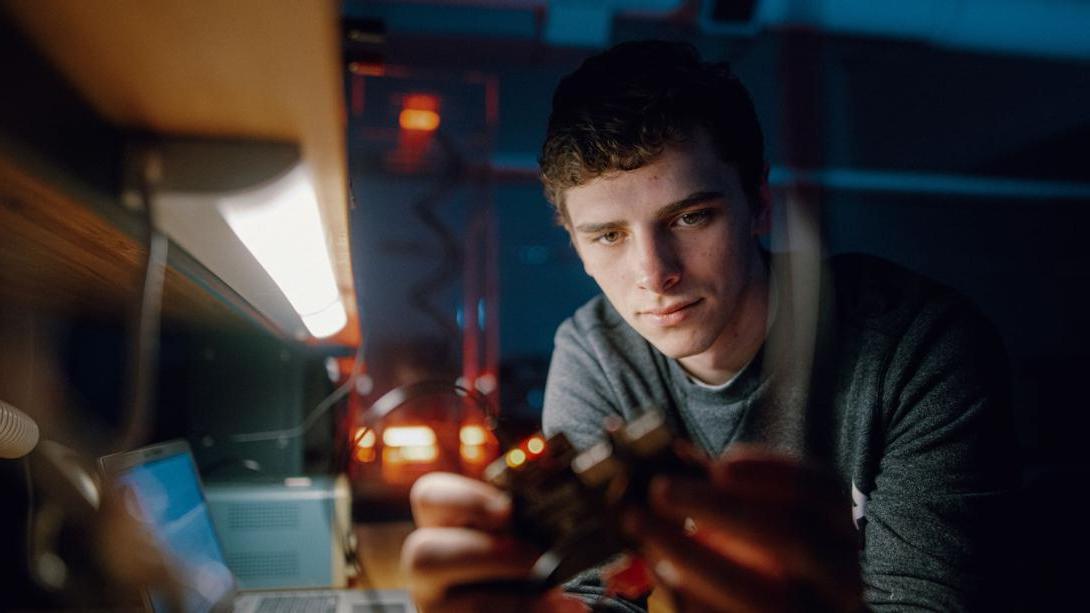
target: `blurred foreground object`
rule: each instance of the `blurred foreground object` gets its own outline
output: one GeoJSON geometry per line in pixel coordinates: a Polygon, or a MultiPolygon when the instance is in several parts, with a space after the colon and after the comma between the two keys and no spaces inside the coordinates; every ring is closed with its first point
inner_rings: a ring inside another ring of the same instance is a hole
{"type": "Polygon", "coordinates": [[[9,459],[15,459],[25,456],[33,450],[39,441],[39,430],[37,424],[27,415],[4,401],[0,400],[0,458],[9,459]]]}

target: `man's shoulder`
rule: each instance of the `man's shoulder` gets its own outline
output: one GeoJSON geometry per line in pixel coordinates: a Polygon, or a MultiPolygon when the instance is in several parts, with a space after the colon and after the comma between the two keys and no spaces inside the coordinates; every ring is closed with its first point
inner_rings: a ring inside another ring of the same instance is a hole
{"type": "Polygon", "coordinates": [[[576,335],[583,339],[592,336],[628,336],[636,333],[624,320],[603,295],[599,294],[589,300],[577,309],[572,316],[563,321],[558,331],[558,336],[563,333],[576,335]]]}
{"type": "Polygon", "coordinates": [[[576,346],[581,347],[583,351],[594,354],[601,359],[611,354],[643,355],[650,347],[646,340],[628,324],[603,295],[598,295],[591,299],[575,311],[573,315],[564,321],[557,330],[555,338],[555,349],[562,350],[576,346]]]}
{"type": "Polygon", "coordinates": [[[923,310],[969,306],[967,299],[954,290],[924,275],[879,257],[865,254],[850,253],[831,256],[827,262],[827,269],[830,273],[836,307],[841,316],[857,322],[878,324],[914,318],[923,310]]]}

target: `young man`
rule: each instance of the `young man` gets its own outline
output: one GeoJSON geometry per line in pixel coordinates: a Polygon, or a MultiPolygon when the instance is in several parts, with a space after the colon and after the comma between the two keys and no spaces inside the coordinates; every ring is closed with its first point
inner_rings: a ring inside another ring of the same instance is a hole
{"type": "MultiPolygon", "coordinates": [[[[770,199],[761,131],[749,95],[724,64],[703,63],[688,44],[648,42],[623,44],[588,60],[558,86],[541,161],[545,190],[578,255],[604,293],[580,309],[558,329],[542,417],[547,435],[562,431],[580,448],[599,440],[606,416],[633,417],[649,405],[662,409],[677,432],[714,457],[707,480],[658,479],[647,509],[626,516],[626,530],[637,540],[659,583],[689,611],[747,611],[896,609],[959,610],[1001,601],[1003,586],[994,582],[1006,545],[1000,531],[1015,483],[1001,344],[971,306],[951,292],[880,260],[856,256],[831,260],[817,305],[794,304],[790,275],[757,242],[769,225],[770,199]],[[816,335],[806,334],[806,309],[817,309],[816,335]]],[[[615,610],[637,610],[642,604],[604,598],[592,575],[557,592],[523,598],[481,587],[490,581],[522,578],[538,553],[509,531],[510,501],[486,485],[449,474],[422,478],[412,492],[417,529],[402,552],[412,588],[423,610],[586,610],[584,601],[615,610]]]]}

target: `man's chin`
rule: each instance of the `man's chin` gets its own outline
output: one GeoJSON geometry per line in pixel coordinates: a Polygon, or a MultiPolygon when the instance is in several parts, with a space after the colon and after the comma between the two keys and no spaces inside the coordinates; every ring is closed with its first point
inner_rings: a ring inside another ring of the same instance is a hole
{"type": "Polygon", "coordinates": [[[658,338],[649,337],[649,335],[640,334],[660,352],[666,356],[673,359],[681,359],[700,354],[708,348],[704,345],[692,339],[669,338],[669,335],[657,335],[658,338]]]}

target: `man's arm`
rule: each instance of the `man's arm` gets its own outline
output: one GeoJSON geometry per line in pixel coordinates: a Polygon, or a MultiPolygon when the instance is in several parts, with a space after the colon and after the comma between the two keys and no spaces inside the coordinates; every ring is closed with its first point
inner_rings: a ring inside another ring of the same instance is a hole
{"type": "Polygon", "coordinates": [[[884,451],[866,509],[863,573],[866,602],[877,610],[987,610],[1012,606],[1011,581],[1004,581],[1004,561],[1012,561],[1011,515],[1018,478],[1016,467],[1017,446],[1010,417],[1005,356],[1000,340],[982,317],[964,303],[926,308],[913,322],[891,356],[880,393],[884,451]]]}

